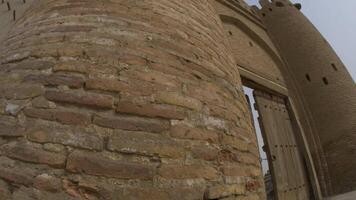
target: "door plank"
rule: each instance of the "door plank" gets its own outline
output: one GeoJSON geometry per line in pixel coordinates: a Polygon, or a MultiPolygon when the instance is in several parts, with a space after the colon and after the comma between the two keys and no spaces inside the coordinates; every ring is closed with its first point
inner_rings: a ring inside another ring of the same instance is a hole
{"type": "Polygon", "coordinates": [[[256,107],[259,114],[259,121],[262,132],[267,148],[267,153],[268,157],[271,161],[269,163],[273,181],[275,194],[278,200],[309,200],[310,196],[309,194],[310,188],[307,177],[306,169],[294,134],[290,113],[288,112],[285,99],[267,93],[262,91],[255,90],[254,95],[256,103],[256,107]]]}

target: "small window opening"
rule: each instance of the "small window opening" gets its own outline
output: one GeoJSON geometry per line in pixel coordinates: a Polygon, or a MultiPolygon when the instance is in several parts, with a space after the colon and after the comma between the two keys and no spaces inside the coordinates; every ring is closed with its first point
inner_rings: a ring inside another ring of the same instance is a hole
{"type": "Polygon", "coordinates": [[[327,78],[325,77],[323,77],[323,81],[325,85],[328,85],[329,83],[327,78]]]}
{"type": "Polygon", "coordinates": [[[272,11],[272,8],[269,8],[269,11],[272,11]]]}
{"type": "Polygon", "coordinates": [[[265,17],[267,15],[264,13],[262,13],[262,16],[265,17]]]}
{"type": "Polygon", "coordinates": [[[278,7],[284,7],[284,4],[281,2],[278,1],[274,4],[278,7]]]}
{"type": "Polygon", "coordinates": [[[254,46],[252,42],[250,41],[249,40],[249,44],[252,48],[254,46]]]}
{"type": "Polygon", "coordinates": [[[230,31],[228,32],[230,36],[234,34],[230,31]]]}
{"type": "Polygon", "coordinates": [[[331,64],[334,70],[337,71],[338,71],[338,69],[334,63],[331,64]]]}
{"type": "Polygon", "coordinates": [[[311,79],[309,74],[306,74],[306,78],[310,83],[311,81],[311,79]]]}

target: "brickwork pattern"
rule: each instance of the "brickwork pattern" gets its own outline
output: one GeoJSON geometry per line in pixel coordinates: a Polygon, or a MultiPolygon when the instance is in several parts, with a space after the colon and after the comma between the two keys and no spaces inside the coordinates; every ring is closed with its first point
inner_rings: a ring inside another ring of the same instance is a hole
{"type": "Polygon", "coordinates": [[[301,122],[307,137],[315,165],[322,191],[324,196],[329,196],[349,192],[356,189],[356,174],[354,169],[356,164],[354,157],[355,148],[356,116],[356,96],[355,83],[347,69],[332,48],[310,21],[305,17],[299,9],[287,0],[282,0],[271,2],[264,0],[262,2],[261,16],[273,41],[278,46],[282,56],[286,63],[285,69],[281,69],[287,82],[290,94],[298,107],[301,122]]]}
{"type": "Polygon", "coordinates": [[[82,0],[43,0],[34,5],[16,25],[2,45],[0,63],[0,199],[156,199],[247,199],[263,199],[264,192],[257,147],[248,109],[234,61],[227,46],[221,23],[212,6],[205,0],[192,0],[185,2],[178,0],[142,0],[138,1],[116,0],[104,1],[82,0]]]}

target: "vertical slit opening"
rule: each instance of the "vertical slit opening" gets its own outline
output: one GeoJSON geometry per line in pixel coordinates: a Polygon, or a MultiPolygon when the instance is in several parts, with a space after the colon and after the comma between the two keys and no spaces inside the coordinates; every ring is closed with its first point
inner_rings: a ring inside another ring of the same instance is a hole
{"type": "Polygon", "coordinates": [[[325,77],[323,77],[323,81],[325,85],[328,85],[329,83],[327,78],[325,77]]]}
{"type": "Polygon", "coordinates": [[[307,74],[305,75],[307,80],[310,82],[311,82],[311,79],[309,74],[307,74]]]}
{"type": "Polygon", "coordinates": [[[334,63],[331,64],[334,70],[334,71],[338,71],[338,69],[334,63]]]}

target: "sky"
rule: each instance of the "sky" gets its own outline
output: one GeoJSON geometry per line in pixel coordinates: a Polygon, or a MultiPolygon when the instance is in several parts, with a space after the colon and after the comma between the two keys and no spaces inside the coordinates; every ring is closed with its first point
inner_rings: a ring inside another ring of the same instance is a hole
{"type": "MultiPolygon", "coordinates": [[[[344,0],[340,1],[330,0],[292,0],[293,3],[302,3],[302,11],[308,18],[312,22],[331,45],[344,63],[345,64],[354,80],[356,80],[356,14],[355,10],[356,6],[356,0],[344,0]]],[[[258,0],[245,0],[247,3],[257,5],[258,0]]]]}
{"type": "MultiPolygon", "coordinates": [[[[328,41],[346,66],[354,80],[356,80],[356,14],[355,10],[356,6],[356,0],[344,0],[340,1],[330,0],[290,0],[294,3],[302,3],[302,11],[328,41]]],[[[264,146],[257,119],[258,113],[252,108],[256,127],[257,137],[260,146],[264,146]]],[[[253,106],[254,101],[251,89],[245,87],[244,89],[246,94],[250,97],[253,106]]],[[[262,164],[264,174],[268,169],[268,164],[266,160],[262,160],[262,164]]],[[[258,0],[244,0],[251,5],[258,5],[258,0]]],[[[266,159],[266,154],[260,149],[260,154],[262,159],[266,159]]]]}

